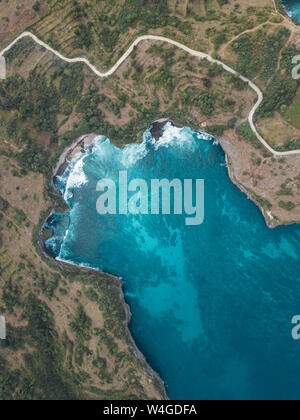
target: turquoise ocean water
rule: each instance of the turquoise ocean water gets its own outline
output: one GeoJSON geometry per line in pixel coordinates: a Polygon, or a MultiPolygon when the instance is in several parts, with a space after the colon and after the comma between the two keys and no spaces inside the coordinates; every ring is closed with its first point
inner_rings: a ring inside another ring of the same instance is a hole
{"type": "Polygon", "coordinates": [[[300,24],[300,1],[298,0],[282,0],[283,5],[287,11],[288,15],[292,17],[295,22],[299,22],[300,24]]]}
{"type": "Polygon", "coordinates": [[[268,229],[259,210],[229,179],[223,151],[214,139],[188,128],[177,128],[168,124],[158,143],[154,142],[148,129],[145,133],[143,143],[118,149],[105,137],[99,137],[89,153],[74,160],[56,183],[71,208],[65,215],[53,214],[46,224],[54,230],[54,236],[46,242],[46,247],[62,260],[107,271],[123,278],[125,296],[133,314],[130,329],[137,344],[151,365],[162,376],[170,399],[300,399],[300,342],[291,340],[292,317],[300,313],[300,227],[294,226],[268,229]],[[205,222],[195,227],[185,225],[185,216],[139,215],[100,216],[95,209],[99,194],[95,187],[101,178],[117,179],[119,170],[127,170],[129,178],[201,179],[205,179],[205,222]]]}

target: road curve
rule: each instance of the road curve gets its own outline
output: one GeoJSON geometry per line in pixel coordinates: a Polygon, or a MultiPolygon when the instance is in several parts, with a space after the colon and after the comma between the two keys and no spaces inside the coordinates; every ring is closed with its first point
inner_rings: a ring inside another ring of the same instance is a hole
{"type": "Polygon", "coordinates": [[[101,72],[85,58],[69,58],[65,57],[57,51],[52,48],[33,34],[31,32],[25,31],[0,52],[0,56],[2,56],[7,52],[20,40],[26,37],[30,37],[39,45],[43,47],[65,62],[72,63],[84,63],[99,77],[106,78],[112,75],[130,55],[139,43],[146,40],[161,41],[176,46],[191,55],[202,59],[206,58],[210,62],[220,65],[227,71],[237,76],[251,87],[255,91],[258,96],[258,100],[252,109],[249,115],[248,120],[252,130],[255,134],[260,142],[275,156],[286,156],[300,154],[300,150],[281,152],[276,151],[261,137],[256,128],[254,122],[254,115],[263,100],[263,93],[253,82],[241,75],[229,66],[205,53],[194,50],[176,41],[161,36],[149,35],[140,36],[135,40],[129,48],[110,70],[106,72],[101,72]]]}

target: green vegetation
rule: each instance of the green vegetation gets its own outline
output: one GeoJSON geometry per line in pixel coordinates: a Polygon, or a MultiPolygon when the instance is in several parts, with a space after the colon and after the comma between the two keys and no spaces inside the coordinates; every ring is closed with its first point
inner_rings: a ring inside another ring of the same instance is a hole
{"type": "Polygon", "coordinates": [[[285,210],[289,211],[293,210],[296,206],[293,202],[289,201],[289,202],[280,201],[279,204],[279,206],[285,210]]]}
{"type": "Polygon", "coordinates": [[[287,121],[290,123],[295,127],[300,130],[300,121],[299,117],[300,113],[300,96],[299,91],[298,89],[297,95],[294,100],[290,107],[288,109],[286,113],[284,114],[287,121]]]}
{"type": "Polygon", "coordinates": [[[248,141],[251,142],[254,147],[258,149],[262,149],[263,146],[262,145],[253,132],[250,125],[248,121],[243,123],[237,128],[238,133],[248,141]]]}
{"type": "Polygon", "coordinates": [[[89,25],[85,26],[85,25],[81,23],[75,31],[75,41],[78,48],[85,49],[89,50],[89,49],[92,44],[93,43],[92,38],[91,26],[89,25]]]}
{"type": "Polygon", "coordinates": [[[0,196],[0,210],[1,212],[5,212],[7,210],[8,206],[8,202],[0,196]]]}
{"type": "MultiPolygon", "coordinates": [[[[238,58],[236,65],[237,70],[246,75],[251,79],[258,78],[263,82],[261,86],[264,93],[264,99],[255,117],[257,120],[265,118],[273,118],[275,112],[279,112],[282,116],[296,128],[300,128],[298,114],[299,103],[297,93],[300,85],[299,81],[294,80],[291,76],[293,66],[292,62],[292,58],[299,53],[293,44],[287,42],[290,37],[290,32],[286,27],[281,27],[268,35],[265,30],[259,30],[254,33],[242,35],[238,40],[233,42],[232,47],[238,58]]],[[[284,146],[277,147],[278,150],[290,150],[298,148],[300,141],[296,138],[284,140],[284,146]]]]}
{"type": "Polygon", "coordinates": [[[259,110],[259,115],[263,117],[273,116],[274,111],[280,111],[283,106],[291,103],[297,92],[298,85],[297,81],[291,78],[286,79],[286,78],[275,75],[272,79],[270,86],[268,90],[265,94],[264,100],[259,110]]]}
{"type": "Polygon", "coordinates": [[[264,30],[259,30],[253,34],[243,34],[238,40],[233,42],[232,47],[235,53],[238,54],[238,60],[236,66],[237,71],[251,79],[259,76],[262,81],[267,81],[275,74],[280,52],[288,39],[291,32],[283,26],[279,30],[271,34],[266,34],[264,30]]]}

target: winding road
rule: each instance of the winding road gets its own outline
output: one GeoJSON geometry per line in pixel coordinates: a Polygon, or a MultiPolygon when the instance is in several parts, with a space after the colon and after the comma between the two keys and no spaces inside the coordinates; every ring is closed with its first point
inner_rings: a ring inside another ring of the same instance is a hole
{"type": "Polygon", "coordinates": [[[258,96],[258,100],[250,112],[248,120],[252,130],[255,134],[260,142],[275,156],[286,156],[300,154],[300,150],[281,152],[275,151],[262,137],[257,130],[254,123],[254,115],[263,100],[263,93],[252,81],[241,75],[233,69],[222,62],[213,58],[209,55],[192,49],[176,41],[161,36],[149,35],[141,36],[136,39],[129,48],[111,69],[106,72],[101,72],[85,58],[77,57],[79,58],[69,58],[65,57],[57,51],[52,48],[33,34],[31,32],[25,31],[0,52],[0,56],[4,56],[17,42],[24,38],[29,37],[33,39],[37,44],[43,47],[65,62],[72,63],[85,63],[99,78],[106,78],[114,74],[121,65],[130,55],[138,44],[147,40],[159,41],[173,45],[183,50],[191,55],[202,59],[206,59],[211,62],[222,66],[227,71],[237,76],[251,87],[255,91],[258,96]]]}

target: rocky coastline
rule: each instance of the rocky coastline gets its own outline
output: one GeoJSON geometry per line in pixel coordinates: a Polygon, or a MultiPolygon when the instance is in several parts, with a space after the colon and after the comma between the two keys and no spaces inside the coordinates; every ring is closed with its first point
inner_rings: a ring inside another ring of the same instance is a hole
{"type": "MultiPolygon", "coordinates": [[[[151,367],[142,353],[137,346],[130,332],[129,325],[132,315],[129,305],[126,303],[122,283],[122,278],[114,276],[108,273],[103,273],[119,281],[120,289],[120,301],[126,315],[125,325],[127,340],[129,347],[134,355],[143,366],[151,378],[153,382],[155,382],[163,400],[169,400],[165,387],[165,385],[162,379],[151,367]]],[[[72,143],[62,154],[53,170],[52,177],[52,185],[56,195],[62,196],[55,184],[56,177],[61,175],[73,158],[74,159],[80,153],[87,153],[87,148],[92,145],[92,144],[99,135],[92,133],[81,137],[72,143]]],[[[54,213],[52,209],[50,213],[41,225],[39,235],[39,245],[45,258],[52,260],[51,262],[63,268],[65,266],[71,267],[76,265],[69,263],[56,260],[56,256],[44,246],[44,235],[43,237],[44,226],[49,217],[54,213]]],[[[75,266],[79,269],[85,271],[94,270],[90,268],[75,266]]]]}

